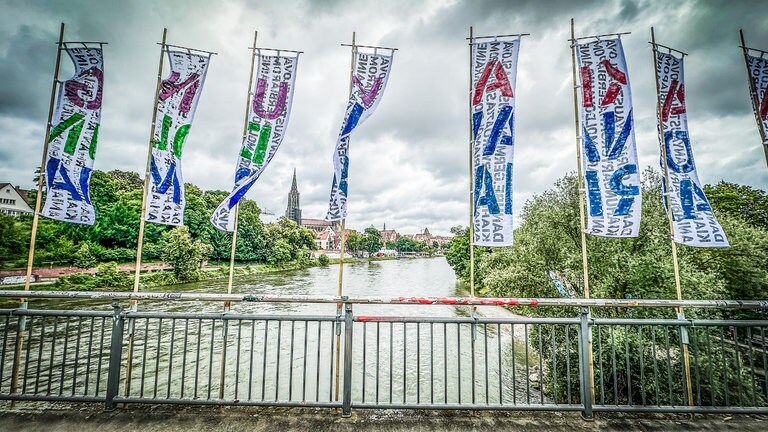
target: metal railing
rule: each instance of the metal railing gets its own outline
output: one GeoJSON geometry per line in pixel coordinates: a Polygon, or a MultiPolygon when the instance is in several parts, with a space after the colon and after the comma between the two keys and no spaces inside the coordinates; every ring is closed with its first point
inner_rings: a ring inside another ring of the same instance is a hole
{"type": "MultiPolygon", "coordinates": [[[[112,312],[54,310],[0,309],[0,400],[101,402],[110,410],[119,404],[140,403],[300,406],[340,408],[344,416],[357,408],[580,411],[588,418],[595,411],[712,412],[768,413],[768,320],[605,319],[592,317],[589,307],[579,308],[573,318],[483,318],[471,314],[465,317],[403,317],[354,315],[355,304],[370,304],[516,305],[544,305],[553,299],[373,298],[278,296],[263,297],[195,294],[192,300],[223,301],[334,303],[344,305],[338,314],[313,316],[240,313],[133,312],[114,300],[112,312]],[[682,353],[682,344],[689,344],[691,376],[686,376],[682,353]],[[688,404],[689,389],[694,403],[688,404]]],[[[32,292],[28,297],[188,301],[183,294],[86,293],[32,292]]],[[[663,301],[648,301],[649,306],[764,309],[765,302],[663,301]]],[[[646,301],[590,300],[588,306],[577,300],[568,306],[615,307],[646,307],[646,301]]],[[[0,297],[19,297],[19,292],[0,291],[0,297]]]]}

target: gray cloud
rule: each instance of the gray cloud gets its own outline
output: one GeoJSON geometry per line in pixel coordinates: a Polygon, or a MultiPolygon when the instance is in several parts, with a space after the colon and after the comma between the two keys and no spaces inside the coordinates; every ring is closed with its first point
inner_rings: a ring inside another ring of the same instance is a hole
{"type": "Polygon", "coordinates": [[[113,1],[27,2],[7,0],[0,24],[0,180],[32,187],[32,173],[40,159],[59,21],[67,23],[67,40],[107,40],[105,92],[96,169],[144,170],[162,27],[169,28],[169,43],[216,51],[184,154],[185,180],[207,189],[229,190],[241,136],[253,31],[259,29],[259,46],[302,50],[290,126],[280,151],[248,196],[278,215],[284,212],[293,167],[297,168],[304,216],[320,218],[325,214],[332,173],[332,152],[343,115],[348,89],[349,49],[338,44],[349,43],[354,30],[359,43],[398,47],[390,82],[377,113],[352,136],[350,176],[350,226],[361,229],[373,223],[411,232],[429,227],[431,231],[446,233],[452,225],[468,223],[468,31],[472,25],[476,35],[527,32],[520,54],[517,92],[514,209],[518,213],[527,199],[551,186],[555,180],[576,167],[568,19],[575,18],[577,36],[620,31],[633,32],[623,38],[633,93],[638,151],[641,165],[658,167],[653,71],[648,43],[650,26],[655,26],[658,42],[686,51],[686,88],[690,126],[700,178],[709,184],[723,179],[767,188],[768,176],[748,98],[746,75],[738,43],[738,28],[744,28],[750,46],[768,48],[768,4],[758,2],[629,0],[597,1],[394,1],[390,2],[317,0],[254,1],[113,1]]]}

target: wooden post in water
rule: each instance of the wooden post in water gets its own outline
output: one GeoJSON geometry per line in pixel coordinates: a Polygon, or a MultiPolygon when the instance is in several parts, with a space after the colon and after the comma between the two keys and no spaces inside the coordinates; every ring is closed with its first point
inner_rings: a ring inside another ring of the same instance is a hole
{"type": "MultiPolygon", "coordinates": [[[[335,401],[339,401],[340,383],[340,344],[341,338],[339,321],[337,322],[335,358],[335,401]]],[[[345,217],[341,222],[341,235],[339,267],[338,289],[337,294],[340,298],[343,294],[343,274],[345,243],[345,217]]],[[[356,46],[356,34],[353,30],[352,38],[350,70],[349,91],[349,95],[351,95],[353,86],[353,80],[355,61],[355,56],[357,51],[356,46]]],[[[337,316],[340,317],[341,315],[343,304],[338,302],[337,307],[337,316]]]]}
{"type": "MultiPolygon", "coordinates": [[[[149,184],[150,168],[152,153],[152,144],[154,137],[158,103],[162,80],[163,63],[166,47],[167,28],[164,28],[162,38],[160,55],[152,118],[150,131],[143,189],[142,201],[135,267],[133,291],[136,294],[139,290],[139,281],[145,223],[145,217],[149,184]]],[[[133,321],[131,320],[128,327],[129,334],[128,340],[126,370],[125,389],[125,397],[129,396],[132,367],[132,362],[134,331],[133,321]]],[[[137,311],[137,300],[131,301],[131,311],[137,311]]]]}
{"type": "MultiPolygon", "coordinates": [[[[61,52],[63,48],[63,37],[65,28],[65,24],[61,22],[60,29],[60,33],[57,45],[57,51],[55,67],[52,82],[48,117],[45,134],[41,162],[39,170],[38,183],[35,206],[33,216],[24,290],[30,291],[31,276],[34,258],[37,228],[39,220],[39,215],[41,203],[43,185],[46,180],[46,175],[45,166],[47,157],[49,138],[51,132],[57,88],[59,83],[58,78],[60,68],[61,56],[61,52]]],[[[20,316],[19,320],[11,382],[11,395],[17,392],[19,374],[20,359],[25,333],[26,317],[20,316]]],[[[27,298],[20,298],[20,308],[25,309],[28,307],[27,298]]]]}
{"type": "MultiPolygon", "coordinates": [[[[653,61],[656,90],[656,102],[657,116],[659,127],[660,147],[664,178],[666,187],[663,191],[664,196],[662,197],[667,206],[666,212],[670,231],[670,237],[676,292],[677,299],[682,301],[682,295],[680,275],[676,244],[674,238],[673,208],[669,199],[668,200],[670,183],[669,170],[667,158],[666,146],[663,141],[664,133],[664,123],[662,119],[662,110],[660,98],[660,90],[658,68],[657,46],[655,40],[655,35],[653,27],[651,27],[651,40],[653,61]]],[[[693,406],[693,397],[690,364],[690,357],[686,330],[681,328],[682,349],[683,353],[685,381],[686,379],[687,402],[689,406],[693,406]]],[[[684,319],[684,313],[682,307],[677,307],[676,312],[679,319],[684,319]]]]}
{"type": "MultiPolygon", "coordinates": [[[[579,221],[582,257],[583,277],[583,294],[585,299],[590,299],[588,261],[586,238],[585,205],[584,184],[581,153],[581,144],[584,138],[581,130],[578,103],[578,88],[580,87],[577,80],[577,64],[576,51],[577,41],[575,37],[575,32],[574,19],[572,17],[570,23],[572,62],[573,95],[574,107],[574,118],[576,142],[577,170],[577,182],[579,206],[579,221]]],[[[592,333],[588,334],[588,347],[589,379],[591,390],[592,405],[595,401],[594,374],[594,363],[592,345],[592,333]]]]}

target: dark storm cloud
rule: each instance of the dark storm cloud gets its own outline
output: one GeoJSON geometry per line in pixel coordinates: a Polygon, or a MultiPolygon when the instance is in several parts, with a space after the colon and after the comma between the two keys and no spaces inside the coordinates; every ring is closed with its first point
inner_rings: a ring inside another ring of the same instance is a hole
{"type": "Polygon", "coordinates": [[[9,0],[0,20],[0,180],[31,186],[32,173],[39,162],[59,23],[67,22],[67,39],[105,40],[105,93],[96,169],[144,170],[162,27],[169,29],[169,42],[219,52],[212,62],[184,155],[184,179],[205,189],[229,190],[240,141],[253,30],[259,30],[258,45],[302,50],[290,123],[282,148],[249,194],[261,206],[279,215],[284,212],[293,169],[297,169],[304,216],[321,218],[325,214],[332,174],[332,152],[344,113],[349,83],[349,49],[338,44],[350,42],[352,31],[357,31],[357,43],[398,47],[388,87],[377,112],[354,133],[351,144],[349,226],[361,229],[375,223],[410,233],[428,226],[432,232],[447,232],[451,225],[466,224],[468,216],[468,31],[472,25],[476,35],[531,32],[521,45],[516,96],[516,138],[513,206],[518,214],[526,199],[550,187],[557,178],[576,168],[568,19],[575,18],[577,36],[624,31],[633,33],[623,37],[633,94],[640,165],[658,167],[654,87],[648,29],[654,25],[659,42],[686,51],[686,86],[689,120],[699,174],[704,182],[735,181],[766,188],[768,177],[748,99],[746,75],[738,43],[738,29],[744,27],[749,45],[768,49],[768,5],[763,2],[614,0],[610,1],[343,1],[339,0],[231,1],[67,1],[27,2],[9,0]]]}

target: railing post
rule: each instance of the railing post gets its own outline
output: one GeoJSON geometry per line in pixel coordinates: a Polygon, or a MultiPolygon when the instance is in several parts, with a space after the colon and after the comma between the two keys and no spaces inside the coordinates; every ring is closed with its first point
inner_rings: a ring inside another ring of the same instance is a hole
{"type": "Polygon", "coordinates": [[[119,392],[120,375],[124,326],[125,317],[121,306],[118,301],[113,301],[112,305],[114,309],[109,361],[108,370],[108,376],[106,392],[105,409],[108,411],[114,410],[116,406],[114,399],[119,392]]]}
{"type": "MultiPolygon", "coordinates": [[[[21,359],[23,348],[26,329],[26,315],[21,314],[19,317],[17,331],[17,335],[14,353],[12,369],[12,373],[10,394],[16,394],[18,390],[19,373],[21,365],[21,359]]],[[[28,301],[22,301],[20,309],[25,311],[28,307],[28,301]]],[[[15,401],[11,401],[12,408],[15,401]]]]}
{"type": "Polygon", "coordinates": [[[580,378],[581,399],[584,407],[583,414],[584,418],[590,420],[593,418],[593,396],[592,391],[594,378],[592,375],[591,358],[592,360],[591,345],[591,311],[587,308],[583,308],[580,319],[579,346],[580,378]]]}
{"type": "MultiPolygon", "coordinates": [[[[679,326],[681,345],[681,351],[683,354],[683,365],[684,385],[686,396],[687,406],[694,406],[692,382],[690,363],[689,342],[689,335],[687,327],[681,325],[679,326]]],[[[677,320],[686,320],[685,315],[682,309],[677,314],[677,320]]]]}
{"type": "Polygon", "coordinates": [[[342,402],[342,417],[351,417],[351,403],[352,381],[352,358],[353,320],[352,305],[346,302],[345,307],[345,315],[344,322],[345,328],[344,361],[344,376],[342,402]]]}

